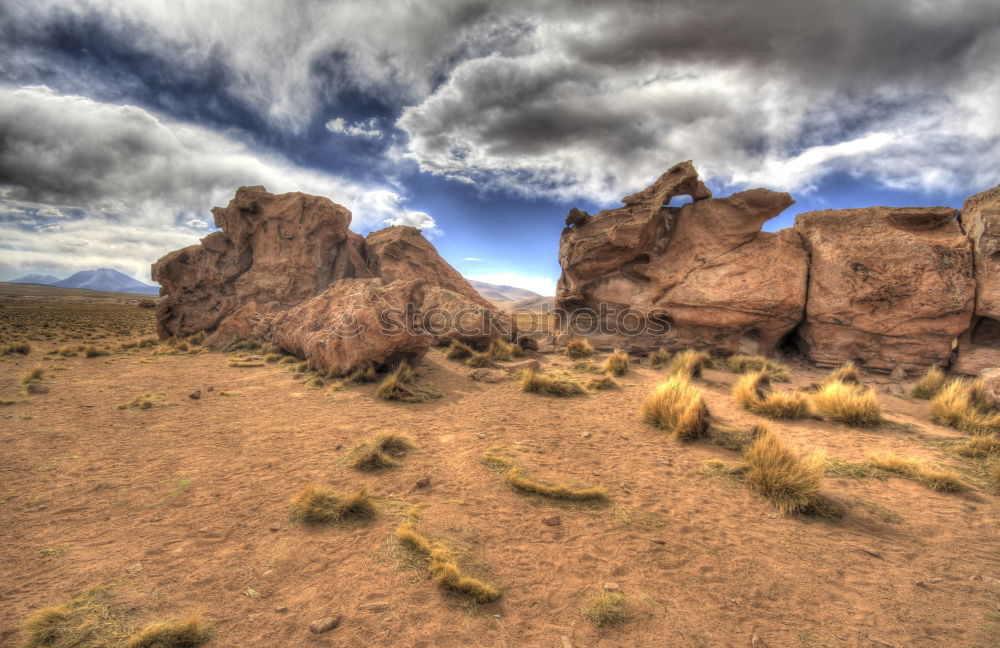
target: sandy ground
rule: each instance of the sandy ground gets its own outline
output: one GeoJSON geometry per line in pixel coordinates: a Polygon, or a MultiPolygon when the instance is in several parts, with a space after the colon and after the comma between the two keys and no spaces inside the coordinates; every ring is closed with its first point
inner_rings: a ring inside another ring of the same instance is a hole
{"type": "MultiPolygon", "coordinates": [[[[51,390],[0,409],[0,646],[16,646],[24,618],[37,608],[57,604],[94,584],[116,583],[116,597],[136,609],[140,621],[202,612],[217,632],[211,646],[588,647],[1000,647],[1000,498],[978,487],[962,495],[936,493],[905,479],[825,479],[824,492],[851,506],[843,522],[783,516],[745,488],[705,474],[701,463],[709,459],[737,460],[738,454],[707,443],[677,444],[636,418],[641,400],[664,375],[641,364],[622,379],[623,389],[561,400],[521,393],[513,380],[490,385],[469,380],[469,369],[432,350],[419,371],[444,397],[426,405],[376,400],[373,385],[355,386],[329,399],[280,366],[229,368],[223,353],[171,357],[141,350],[90,359],[78,357],[44,361],[51,390]],[[474,607],[441,593],[390,538],[409,505],[422,505],[422,530],[451,545],[470,569],[504,590],[498,603],[474,607]],[[288,522],[288,500],[308,483],[325,483],[346,491],[364,487],[383,500],[385,511],[369,524],[312,528],[288,522]],[[515,492],[479,460],[484,451],[502,445],[538,478],[607,486],[611,502],[603,506],[553,504],[515,492]],[[368,475],[339,464],[351,445],[380,430],[410,434],[418,448],[396,469],[368,475]],[[580,614],[585,601],[607,583],[618,584],[638,614],[621,627],[598,629],[580,614]],[[162,394],[163,405],[146,410],[116,408],[144,391],[162,394]],[[342,613],[342,626],[323,635],[309,633],[310,621],[342,613]],[[549,527],[541,519],[555,514],[562,524],[549,527]],[[426,490],[413,487],[424,476],[432,481],[426,490]]],[[[964,469],[964,461],[941,449],[958,432],[928,423],[927,403],[893,396],[883,383],[879,397],[895,425],[865,432],[819,421],[776,423],[773,427],[803,449],[825,448],[831,456],[860,461],[883,449],[964,469]]],[[[700,383],[714,416],[729,425],[746,428],[755,420],[735,406],[728,394],[735,375],[711,370],[700,383]]],[[[0,395],[16,395],[20,373],[40,360],[36,353],[0,362],[0,395]]],[[[795,384],[808,384],[824,374],[795,364],[795,384]]],[[[569,365],[558,356],[544,356],[543,365],[569,365]]]]}

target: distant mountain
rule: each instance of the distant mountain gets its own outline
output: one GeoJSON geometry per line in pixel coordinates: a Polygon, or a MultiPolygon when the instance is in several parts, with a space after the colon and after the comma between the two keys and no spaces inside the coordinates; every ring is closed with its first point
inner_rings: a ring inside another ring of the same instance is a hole
{"type": "Polygon", "coordinates": [[[52,285],[60,281],[60,278],[52,275],[29,274],[18,278],[9,280],[8,283],[40,284],[43,285],[52,285]]]}
{"type": "Polygon", "coordinates": [[[469,279],[469,282],[486,300],[503,305],[512,302],[516,302],[528,299],[539,298],[542,296],[529,290],[510,286],[493,284],[469,279]]]}
{"type": "Polygon", "coordinates": [[[537,296],[535,297],[522,300],[508,304],[501,304],[506,310],[513,311],[521,311],[542,312],[551,313],[554,309],[554,297],[550,296],[549,297],[537,296]]]}
{"type": "Polygon", "coordinates": [[[159,294],[159,288],[139,281],[114,269],[106,268],[101,268],[96,270],[80,271],[65,279],[51,284],[58,287],[83,289],[103,291],[148,294],[159,294]]]}

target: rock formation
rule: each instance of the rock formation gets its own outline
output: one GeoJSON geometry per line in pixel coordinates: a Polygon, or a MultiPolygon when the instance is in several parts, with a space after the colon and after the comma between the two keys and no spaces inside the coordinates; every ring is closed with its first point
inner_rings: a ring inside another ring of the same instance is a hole
{"type": "Polygon", "coordinates": [[[761,226],[793,203],[790,195],[757,188],[720,199],[712,198],[689,161],[673,166],[652,187],[623,199],[625,207],[590,215],[572,209],[561,238],[559,259],[563,270],[557,289],[556,305],[564,338],[583,336],[601,348],[622,347],[637,351],[692,346],[728,352],[767,353],[801,321],[806,290],[807,260],[803,246],[794,232],[762,233],[761,226]],[[668,207],[672,197],[688,194],[695,201],[680,207],[668,207]],[[636,333],[634,323],[641,321],[641,331],[636,333]]]}
{"type": "Polygon", "coordinates": [[[590,215],[577,209],[570,210],[560,244],[561,275],[555,300],[561,340],[586,336],[596,347],[640,350],[694,346],[724,353],[743,352],[770,354],[784,343],[796,343],[809,359],[826,366],[851,360],[877,371],[910,370],[951,362],[957,340],[964,340],[966,361],[979,368],[1000,363],[1000,187],[969,199],[962,211],[963,234],[952,208],[871,208],[800,213],[793,228],[773,233],[760,232],[762,225],[793,203],[789,195],[758,188],[720,199],[712,198],[689,161],[673,167],[650,187],[623,200],[626,206],[590,215]],[[621,328],[622,313],[636,314],[648,322],[669,324],[669,332],[649,326],[640,334],[621,328]],[[694,201],[681,207],[669,207],[671,198],[688,194],[694,201]],[[976,327],[969,330],[975,308],[976,327]]]}
{"type": "Polygon", "coordinates": [[[947,365],[956,339],[969,327],[975,296],[971,245],[958,226],[955,209],[942,207],[918,208],[871,207],[859,209],[816,211],[798,215],[795,226],[810,254],[809,287],[805,321],[797,330],[797,340],[812,361],[829,367],[851,359],[870,369],[890,371],[896,366],[914,370],[935,363],[947,365]]]}
{"type": "Polygon", "coordinates": [[[513,335],[512,322],[483,299],[435,250],[414,227],[389,227],[365,238],[349,230],[351,212],[326,198],[299,193],[272,194],[259,187],[241,187],[227,207],[212,209],[216,224],[223,230],[206,236],[201,243],[167,254],[153,265],[153,278],[161,284],[162,299],[157,306],[158,331],[161,337],[189,335],[203,330],[210,333],[207,343],[221,346],[234,339],[254,339],[273,343],[310,361],[320,371],[344,374],[365,365],[383,366],[423,355],[429,346],[454,337],[480,344],[493,337],[513,335]]]}

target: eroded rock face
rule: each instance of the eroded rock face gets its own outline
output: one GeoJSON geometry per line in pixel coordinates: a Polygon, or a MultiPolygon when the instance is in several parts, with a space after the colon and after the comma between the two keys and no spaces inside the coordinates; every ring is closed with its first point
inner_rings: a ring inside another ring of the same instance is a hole
{"type": "Polygon", "coordinates": [[[298,193],[270,194],[262,187],[242,187],[227,207],[213,209],[216,225],[223,229],[202,239],[202,243],[169,253],[153,265],[153,277],[162,285],[157,314],[160,337],[189,335],[203,330],[211,333],[206,342],[219,347],[234,339],[253,339],[271,342],[310,361],[320,371],[345,374],[366,365],[386,366],[405,358],[418,359],[430,345],[456,337],[478,345],[495,337],[511,337],[515,332],[510,319],[493,308],[435,250],[414,227],[391,227],[364,237],[350,231],[351,212],[325,198],[298,193]]]}
{"type": "Polygon", "coordinates": [[[623,200],[627,205],[590,216],[575,209],[570,212],[559,246],[562,269],[555,305],[567,313],[560,323],[562,339],[583,336],[600,348],[623,347],[634,351],[693,346],[726,352],[769,353],[801,320],[805,301],[807,256],[795,232],[763,233],[760,227],[794,202],[789,195],[758,188],[717,200],[701,182],[690,162],[675,165],[652,186],[623,200]],[[695,201],[678,208],[665,206],[676,195],[689,195],[695,201]],[[629,322],[633,314],[651,324],[635,334],[629,322]],[[587,326],[591,311],[597,314],[597,326],[587,326]],[[669,325],[669,330],[658,330],[657,324],[669,325]]]}
{"type": "Polygon", "coordinates": [[[954,371],[974,376],[983,370],[1000,367],[1000,186],[968,198],[965,202],[960,215],[961,224],[972,245],[976,285],[975,317],[970,331],[961,338],[954,371]]]}
{"type": "Polygon", "coordinates": [[[860,209],[816,211],[798,215],[794,228],[801,236],[811,257],[806,319],[797,332],[799,345],[812,360],[822,365],[835,365],[851,359],[870,369],[889,371],[898,365],[906,369],[918,369],[936,362],[947,366],[956,339],[969,327],[973,310],[975,291],[971,245],[956,221],[956,210],[944,207],[918,208],[869,207],[860,209]]]}

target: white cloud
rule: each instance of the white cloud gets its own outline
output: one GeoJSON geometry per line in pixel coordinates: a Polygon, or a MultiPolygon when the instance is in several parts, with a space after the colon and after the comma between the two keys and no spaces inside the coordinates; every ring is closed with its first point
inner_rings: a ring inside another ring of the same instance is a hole
{"type": "Polygon", "coordinates": [[[326,129],[334,133],[345,134],[353,137],[374,138],[381,138],[383,134],[381,130],[377,128],[377,120],[373,118],[360,122],[349,124],[341,117],[327,121],[325,125],[326,129]]]}
{"type": "Polygon", "coordinates": [[[424,212],[401,209],[398,214],[384,220],[382,224],[386,226],[396,226],[401,225],[414,227],[420,230],[427,236],[432,237],[440,233],[435,221],[430,215],[424,212]]]}
{"type": "Polygon", "coordinates": [[[526,289],[544,296],[551,296],[555,294],[556,280],[550,277],[531,276],[514,273],[502,272],[504,273],[492,273],[468,275],[468,279],[499,285],[506,285],[526,289]]]}
{"type": "Polygon", "coordinates": [[[326,196],[353,211],[352,229],[364,232],[395,220],[434,231],[434,219],[424,212],[407,212],[402,195],[383,186],[364,184],[294,165],[279,156],[253,150],[240,142],[201,127],[164,120],[136,106],[103,104],[80,96],[59,95],[46,88],[0,88],[0,136],[5,144],[0,150],[0,235],[5,263],[33,264],[47,254],[69,268],[84,269],[114,258],[141,278],[149,278],[148,264],[169,250],[195,243],[210,220],[209,207],[227,204],[238,186],[262,184],[271,192],[300,191],[326,196]],[[23,235],[25,225],[45,229],[45,237],[23,235]],[[89,245],[87,257],[69,251],[81,241],[89,245]]]}
{"type": "Polygon", "coordinates": [[[483,261],[483,259],[475,257],[467,257],[463,259],[463,261],[470,262],[479,262],[483,261]]]}

